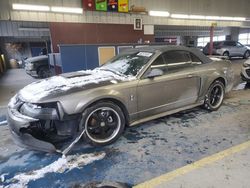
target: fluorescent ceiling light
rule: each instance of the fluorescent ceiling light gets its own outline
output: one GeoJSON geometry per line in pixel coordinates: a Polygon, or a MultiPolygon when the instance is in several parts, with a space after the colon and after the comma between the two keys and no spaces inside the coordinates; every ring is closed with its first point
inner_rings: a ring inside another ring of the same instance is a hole
{"type": "Polygon", "coordinates": [[[173,18],[183,19],[187,19],[190,17],[188,15],[182,14],[171,14],[172,19],[173,18]]]}
{"type": "Polygon", "coordinates": [[[56,12],[69,13],[82,14],[83,13],[83,9],[81,8],[66,7],[51,7],[51,11],[56,12]]]}
{"type": "Polygon", "coordinates": [[[205,19],[205,16],[199,15],[189,15],[189,18],[192,19],[205,19]]]}
{"type": "Polygon", "coordinates": [[[171,14],[172,19],[173,18],[182,19],[205,19],[205,16],[199,15],[193,15],[179,14],[171,14]]]}
{"type": "Polygon", "coordinates": [[[171,14],[171,18],[182,19],[193,19],[208,20],[226,21],[246,21],[247,19],[243,17],[231,17],[215,16],[211,16],[195,15],[179,14],[171,14]]]}
{"type": "Polygon", "coordinates": [[[206,16],[205,19],[210,20],[220,20],[220,17],[218,16],[206,16]]]}
{"type": "Polygon", "coordinates": [[[232,21],[233,19],[233,17],[220,17],[219,20],[225,20],[232,21]]]}
{"type": "Polygon", "coordinates": [[[156,16],[165,17],[169,17],[170,13],[169,15],[169,12],[165,11],[149,11],[149,15],[152,16],[156,16]]]}
{"type": "Polygon", "coordinates": [[[246,21],[246,18],[244,17],[234,17],[233,20],[236,21],[246,21]]]}
{"type": "Polygon", "coordinates": [[[212,16],[206,16],[206,19],[209,20],[214,20],[229,21],[246,21],[246,18],[242,17],[226,17],[212,16]]]}
{"type": "Polygon", "coordinates": [[[12,8],[15,10],[21,10],[36,11],[50,11],[50,7],[49,6],[39,5],[22,4],[12,4],[12,8]]]}

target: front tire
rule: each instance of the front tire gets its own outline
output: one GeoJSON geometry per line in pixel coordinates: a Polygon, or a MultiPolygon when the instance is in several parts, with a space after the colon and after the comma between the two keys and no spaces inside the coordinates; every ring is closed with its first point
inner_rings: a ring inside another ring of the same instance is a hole
{"type": "Polygon", "coordinates": [[[205,97],[204,106],[204,108],[210,111],[215,111],[219,109],[223,102],[225,93],[225,87],[223,83],[221,81],[217,80],[211,84],[209,88],[205,97]]]}
{"type": "Polygon", "coordinates": [[[86,130],[85,135],[85,139],[92,145],[98,146],[102,146],[110,144],[114,142],[120,137],[124,130],[125,126],[125,118],[123,113],[119,106],[111,102],[98,102],[85,110],[82,117],[83,119],[83,125],[86,130]]]}

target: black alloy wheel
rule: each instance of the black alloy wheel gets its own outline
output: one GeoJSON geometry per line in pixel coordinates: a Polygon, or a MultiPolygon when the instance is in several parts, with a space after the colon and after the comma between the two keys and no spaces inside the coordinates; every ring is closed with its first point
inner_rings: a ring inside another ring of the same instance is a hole
{"type": "Polygon", "coordinates": [[[225,87],[223,83],[221,81],[217,80],[209,87],[209,88],[207,93],[205,97],[204,107],[209,110],[212,111],[218,110],[221,105],[222,105],[224,97],[225,91],[225,87]]]}
{"type": "Polygon", "coordinates": [[[121,109],[115,104],[111,102],[100,102],[90,107],[85,111],[83,115],[84,121],[84,126],[86,130],[85,135],[92,145],[107,145],[114,142],[116,140],[117,140],[122,133],[124,129],[125,125],[125,120],[124,115],[121,109]]]}

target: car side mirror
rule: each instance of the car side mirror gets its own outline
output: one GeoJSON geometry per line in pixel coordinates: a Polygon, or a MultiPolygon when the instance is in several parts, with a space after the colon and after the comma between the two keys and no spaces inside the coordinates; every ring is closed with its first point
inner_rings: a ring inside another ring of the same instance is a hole
{"type": "Polygon", "coordinates": [[[154,68],[156,69],[151,69],[151,70],[147,75],[146,77],[149,78],[153,78],[159,76],[161,76],[165,73],[160,69],[154,68]]]}

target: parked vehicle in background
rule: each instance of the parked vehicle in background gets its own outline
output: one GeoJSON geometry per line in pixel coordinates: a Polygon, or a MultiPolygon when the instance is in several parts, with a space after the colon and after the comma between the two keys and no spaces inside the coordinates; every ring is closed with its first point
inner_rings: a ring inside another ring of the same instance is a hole
{"type": "Polygon", "coordinates": [[[131,126],[180,111],[202,105],[210,111],[218,110],[223,101],[225,92],[230,91],[233,86],[234,75],[230,61],[216,58],[210,59],[197,49],[193,49],[180,46],[152,46],[150,47],[138,48],[123,52],[113,58],[103,65],[93,70],[75,72],[64,74],[30,84],[21,90],[10,102],[8,106],[8,123],[14,138],[21,145],[25,145],[35,149],[46,151],[62,151],[60,145],[67,140],[69,144],[66,148],[71,147],[82,137],[91,144],[96,145],[104,145],[111,144],[120,137],[124,130],[125,126],[131,126]]]}
{"type": "MultiPolygon", "coordinates": [[[[227,56],[228,58],[235,57],[242,57],[245,59],[249,58],[250,54],[250,48],[241,44],[241,43],[234,41],[220,41],[216,42],[213,42],[213,44],[212,55],[216,55],[227,56]]],[[[206,55],[209,55],[209,51],[210,41],[203,49],[203,53],[206,55]]]]}
{"type": "Polygon", "coordinates": [[[243,64],[241,72],[241,76],[242,80],[247,82],[250,83],[250,61],[245,61],[243,64]]]}
{"type": "Polygon", "coordinates": [[[28,58],[26,57],[21,57],[21,60],[18,61],[19,67],[20,68],[25,68],[25,60],[28,58]]]}
{"type": "Polygon", "coordinates": [[[51,76],[50,66],[49,63],[48,56],[46,55],[42,55],[40,56],[32,57],[25,60],[24,59],[25,65],[25,69],[26,73],[32,76],[33,77],[42,78],[46,78],[50,76],[51,76]]]}

